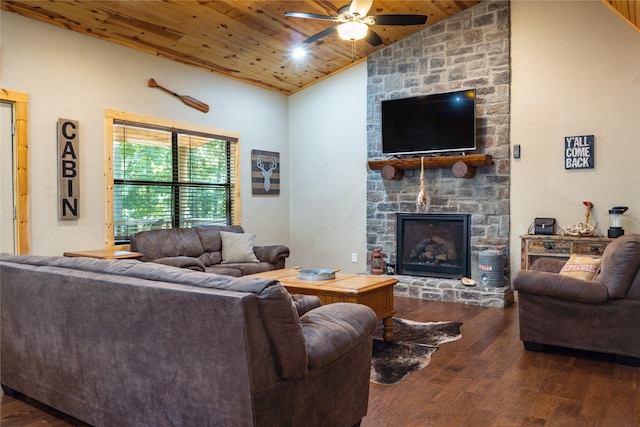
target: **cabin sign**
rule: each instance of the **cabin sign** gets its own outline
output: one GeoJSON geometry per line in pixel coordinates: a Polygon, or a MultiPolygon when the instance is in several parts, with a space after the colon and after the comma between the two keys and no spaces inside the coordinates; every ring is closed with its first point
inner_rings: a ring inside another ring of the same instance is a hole
{"type": "Polygon", "coordinates": [[[587,135],[583,136],[572,136],[564,138],[564,147],[565,169],[587,169],[594,168],[594,135],[587,135]]]}
{"type": "Polygon", "coordinates": [[[58,218],[62,220],[69,219],[78,219],[79,213],[79,122],[74,120],[62,119],[58,119],[58,133],[57,137],[58,153],[58,218]]]}

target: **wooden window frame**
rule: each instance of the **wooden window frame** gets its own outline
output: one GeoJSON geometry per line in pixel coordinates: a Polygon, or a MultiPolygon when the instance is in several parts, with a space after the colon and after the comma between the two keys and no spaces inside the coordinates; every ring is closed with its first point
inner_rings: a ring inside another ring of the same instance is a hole
{"type": "MultiPolygon", "coordinates": [[[[112,110],[106,110],[105,115],[105,209],[105,244],[107,248],[115,248],[114,233],[114,201],[113,184],[114,180],[113,167],[113,128],[115,120],[139,123],[167,128],[173,128],[205,134],[218,135],[239,141],[239,134],[235,132],[188,123],[184,123],[166,119],[162,119],[130,113],[112,110]]],[[[240,224],[241,213],[240,194],[240,151],[239,142],[233,144],[234,150],[234,178],[233,195],[235,203],[234,215],[231,219],[233,224],[240,224]]],[[[122,244],[117,249],[125,249],[122,244]]]]}

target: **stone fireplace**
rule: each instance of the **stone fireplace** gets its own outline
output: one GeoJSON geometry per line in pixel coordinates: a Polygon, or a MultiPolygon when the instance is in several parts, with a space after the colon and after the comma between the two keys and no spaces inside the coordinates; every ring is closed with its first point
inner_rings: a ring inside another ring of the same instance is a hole
{"type": "Polygon", "coordinates": [[[460,215],[468,219],[469,234],[467,252],[469,267],[467,276],[479,283],[478,259],[480,251],[500,248],[508,260],[510,176],[509,132],[510,114],[510,13],[508,1],[485,1],[448,19],[436,23],[422,31],[370,55],[367,62],[368,72],[367,139],[369,160],[384,159],[381,147],[381,101],[470,88],[476,88],[476,153],[492,155],[492,165],[477,168],[475,176],[468,178],[457,178],[450,168],[425,169],[424,184],[427,200],[426,209],[419,208],[416,202],[420,187],[420,170],[406,170],[403,179],[383,179],[379,171],[370,170],[367,177],[367,243],[369,254],[375,248],[381,248],[387,263],[401,265],[396,275],[399,281],[395,288],[396,295],[498,307],[508,306],[513,300],[513,293],[509,285],[502,288],[464,286],[460,281],[461,273],[435,272],[425,275],[414,266],[405,267],[404,250],[397,247],[397,219],[403,214],[460,215]]]}
{"type": "Polygon", "coordinates": [[[463,214],[413,214],[399,213],[396,218],[397,230],[396,235],[397,249],[396,274],[428,277],[451,278],[457,278],[470,277],[470,216],[463,214]]]}

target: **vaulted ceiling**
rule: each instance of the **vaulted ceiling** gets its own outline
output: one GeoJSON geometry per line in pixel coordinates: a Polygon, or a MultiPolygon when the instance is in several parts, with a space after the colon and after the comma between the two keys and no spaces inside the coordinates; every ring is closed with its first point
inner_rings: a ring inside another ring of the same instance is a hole
{"type": "MultiPolygon", "coordinates": [[[[375,25],[370,27],[380,36],[382,44],[374,47],[363,40],[354,43],[340,39],[335,32],[305,45],[308,54],[302,59],[294,59],[291,52],[306,39],[335,25],[332,21],[286,17],[284,13],[290,11],[335,16],[349,0],[277,1],[256,0],[95,0],[89,1],[67,0],[1,0],[0,5],[2,9],[84,34],[96,37],[204,69],[286,94],[292,93],[356,63],[371,53],[477,4],[480,0],[374,0],[368,15],[403,14],[419,14],[428,16],[427,24],[402,26],[375,25]]],[[[603,0],[632,24],[638,27],[640,18],[639,0],[603,0]]]]}
{"type": "Polygon", "coordinates": [[[415,1],[375,0],[368,15],[397,14],[420,14],[428,16],[426,25],[394,26],[376,25],[372,27],[382,40],[382,44],[374,48],[362,39],[355,44],[355,62],[350,41],[341,40],[335,32],[305,46],[308,54],[302,59],[294,59],[291,52],[306,39],[334,25],[331,21],[285,17],[285,12],[292,11],[335,16],[340,7],[349,4],[349,0],[290,1],[206,0],[98,0],[86,1],[64,0],[1,0],[2,9],[52,24],[57,26],[117,43],[287,94],[294,92],[347,67],[377,50],[478,3],[478,0],[421,0],[415,1]]]}

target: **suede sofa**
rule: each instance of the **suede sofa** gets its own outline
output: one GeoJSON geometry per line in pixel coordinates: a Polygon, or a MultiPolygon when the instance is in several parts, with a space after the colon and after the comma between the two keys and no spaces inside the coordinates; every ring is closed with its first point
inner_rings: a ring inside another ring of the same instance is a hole
{"type": "Polygon", "coordinates": [[[620,363],[637,365],[640,360],[640,268],[640,234],[630,234],[618,238],[607,246],[601,258],[600,272],[591,280],[582,280],[559,273],[566,261],[542,257],[534,262],[532,269],[518,272],[513,281],[513,287],[518,293],[520,338],[528,350],[542,350],[548,345],[616,355],[620,363]]]}
{"type": "Polygon", "coordinates": [[[284,268],[286,259],[289,255],[289,250],[285,245],[253,246],[253,235],[244,232],[243,228],[237,225],[227,226],[208,225],[191,228],[184,228],[153,230],[136,233],[130,240],[130,246],[131,250],[142,254],[141,261],[149,261],[211,273],[222,274],[236,277],[251,274],[284,268]]]}
{"type": "Polygon", "coordinates": [[[151,426],[355,426],[367,412],[372,335],[377,323],[375,313],[365,305],[340,303],[323,306],[312,304],[299,312],[282,284],[264,279],[216,275],[134,260],[107,260],[1,254],[0,259],[1,314],[0,379],[6,393],[20,392],[94,426],[134,427],[151,426]]]}

